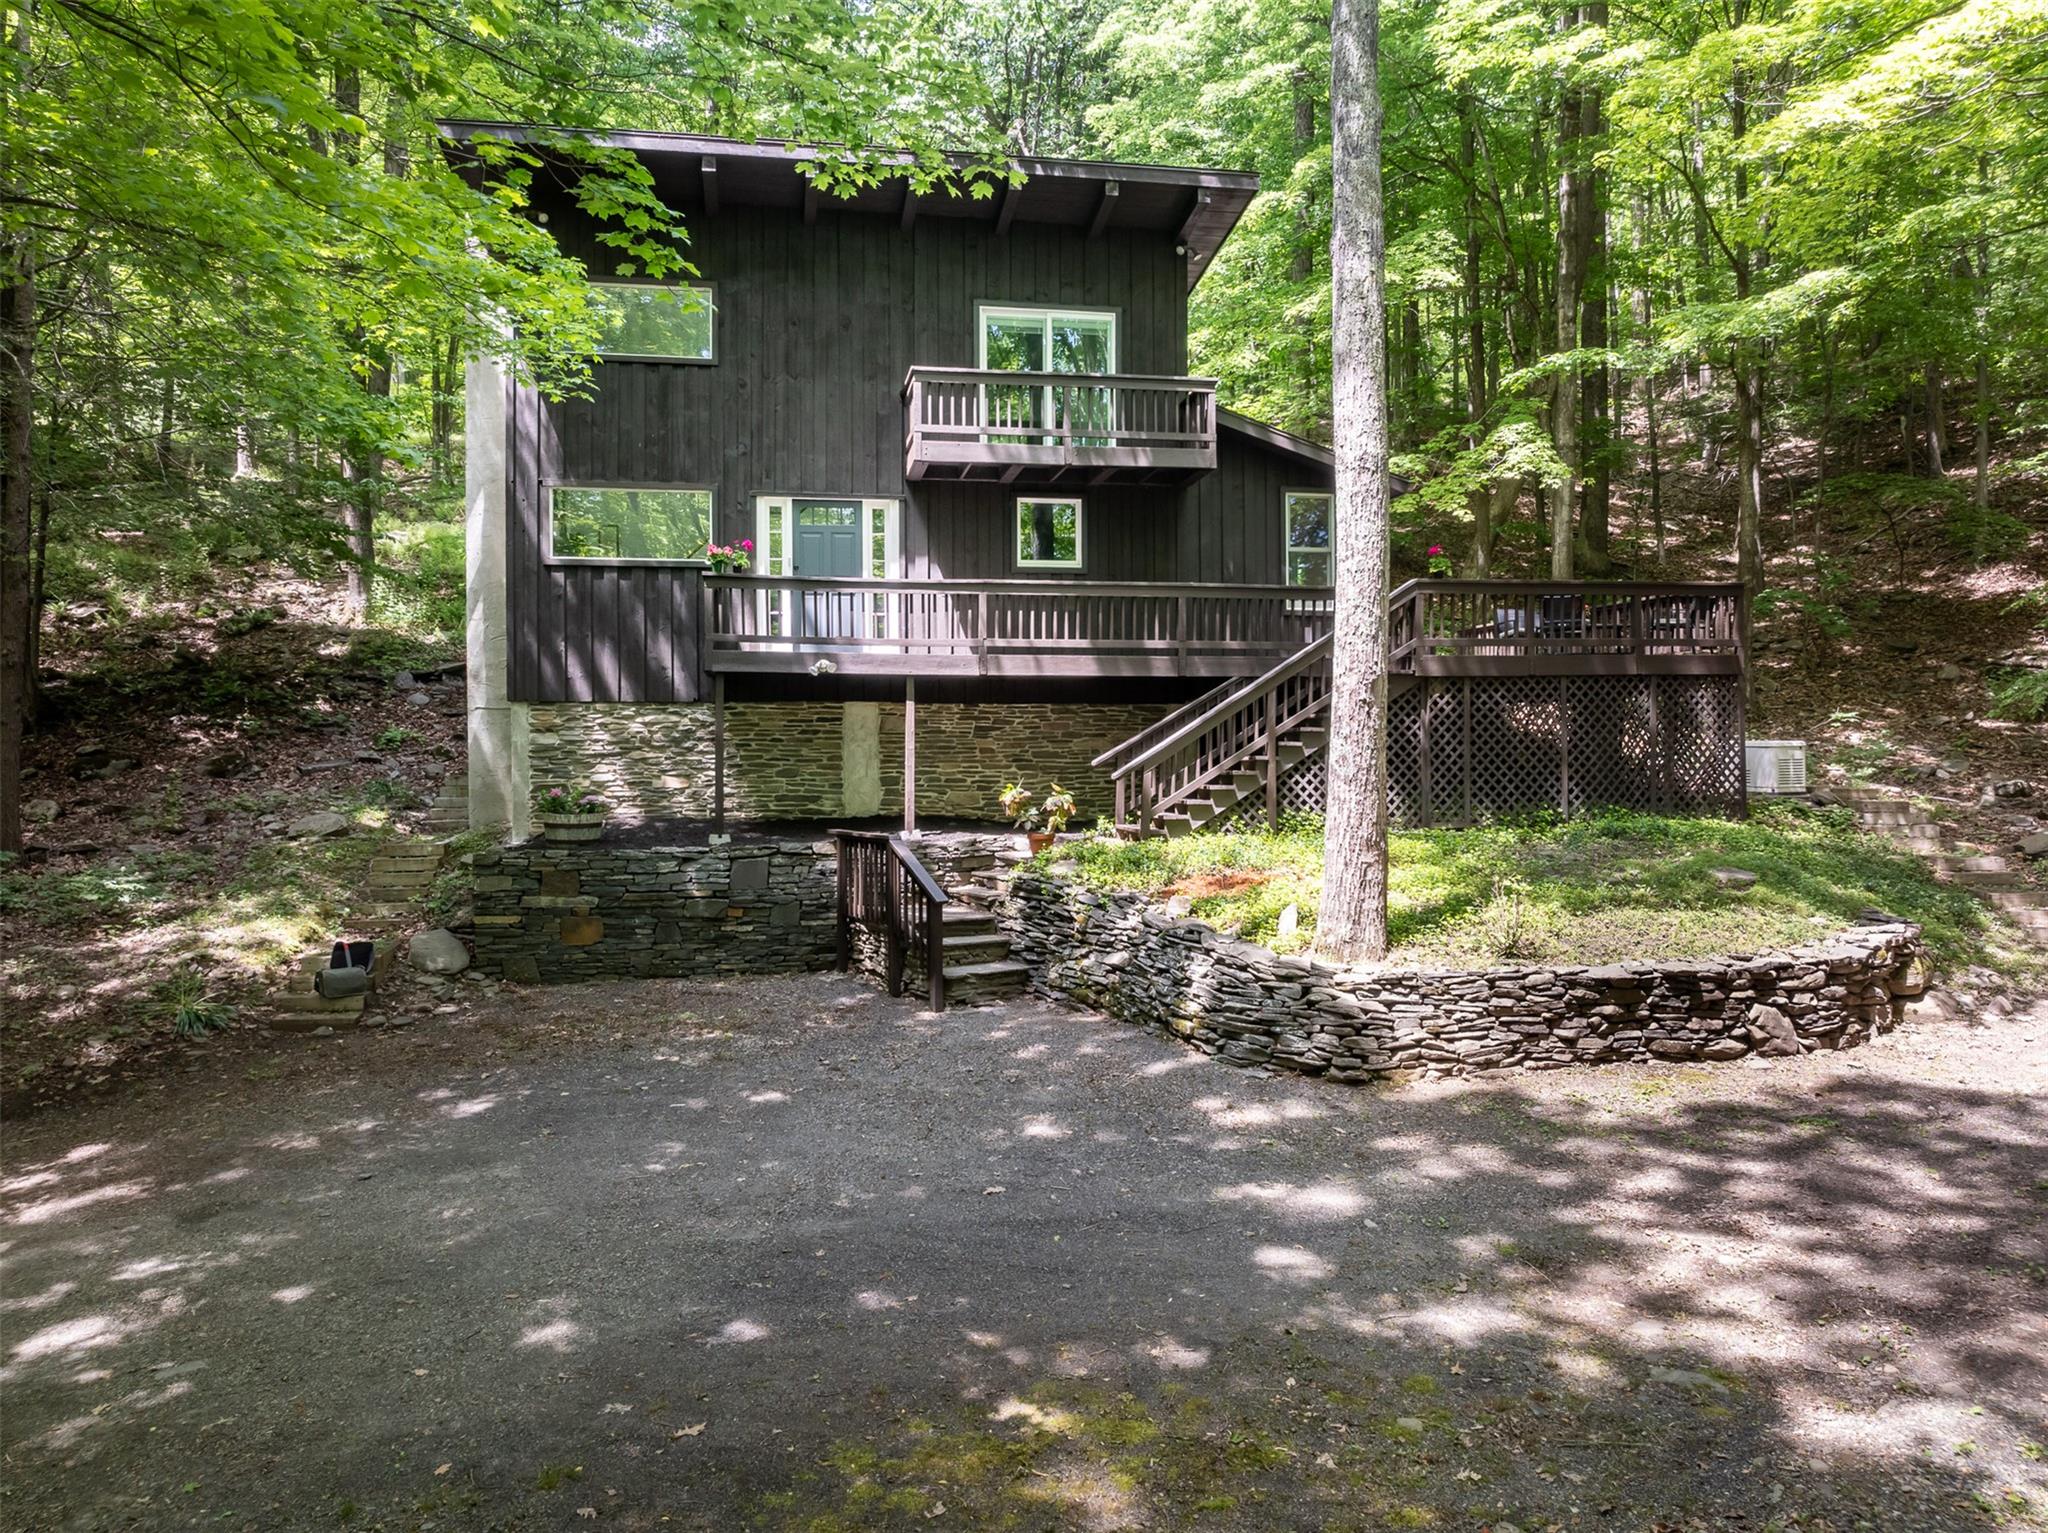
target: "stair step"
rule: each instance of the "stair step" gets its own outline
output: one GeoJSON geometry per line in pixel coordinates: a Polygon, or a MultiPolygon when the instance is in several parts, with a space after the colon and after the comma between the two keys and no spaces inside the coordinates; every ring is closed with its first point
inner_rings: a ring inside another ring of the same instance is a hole
{"type": "Polygon", "coordinates": [[[1005,889],[983,884],[965,884],[946,887],[946,892],[951,900],[987,904],[1001,901],[1008,895],[1005,889]]]}
{"type": "Polygon", "coordinates": [[[970,933],[981,930],[993,930],[996,926],[995,916],[985,909],[956,902],[951,902],[942,908],[942,927],[948,932],[970,933]]]}
{"type": "Polygon", "coordinates": [[[992,963],[1000,963],[1009,959],[1011,951],[1011,940],[998,932],[942,936],[942,947],[946,971],[950,975],[955,968],[992,963]]]}
{"type": "Polygon", "coordinates": [[[1996,908],[2009,912],[2048,911],[2048,890],[2015,886],[1979,890],[1980,897],[1996,908]]]}
{"type": "Polygon", "coordinates": [[[1983,891],[1992,891],[2025,889],[2025,885],[2018,882],[2012,873],[2004,870],[1987,869],[1983,870],[1959,870],[1948,873],[1948,877],[1952,882],[1983,891]]]}
{"type": "Polygon", "coordinates": [[[366,997],[361,994],[330,999],[311,992],[288,991],[272,996],[269,1004],[275,1012],[293,1014],[310,1014],[322,1016],[349,1016],[361,1014],[364,1010],[366,997]]]}
{"type": "Polygon", "coordinates": [[[943,970],[949,1003],[1007,996],[1021,993],[1028,984],[1029,968],[1021,962],[1010,960],[945,966],[943,970]]]}

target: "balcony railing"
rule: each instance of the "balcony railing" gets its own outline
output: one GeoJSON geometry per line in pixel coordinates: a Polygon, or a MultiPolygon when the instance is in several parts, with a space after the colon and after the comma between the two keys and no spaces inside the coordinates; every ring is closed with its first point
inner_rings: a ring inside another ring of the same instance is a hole
{"type": "Polygon", "coordinates": [[[910,370],[905,386],[907,478],[987,481],[1033,487],[1111,483],[1177,485],[1216,467],[1215,380],[1204,378],[1026,372],[919,367],[910,370]]]}
{"type": "Polygon", "coordinates": [[[1254,676],[1329,630],[1335,598],[1329,589],[1263,586],[1124,584],[1066,581],[929,582],[744,576],[707,576],[706,661],[710,670],[856,675],[1171,676],[1254,676]]]}

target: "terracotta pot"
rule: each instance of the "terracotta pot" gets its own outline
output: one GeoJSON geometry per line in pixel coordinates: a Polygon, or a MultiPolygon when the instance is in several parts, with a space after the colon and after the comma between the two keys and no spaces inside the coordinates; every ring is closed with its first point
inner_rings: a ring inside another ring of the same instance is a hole
{"type": "Polygon", "coordinates": [[[1034,855],[1042,852],[1053,845],[1057,838],[1056,833],[1039,831],[1026,832],[1029,850],[1034,855]]]}
{"type": "Polygon", "coordinates": [[[538,817],[543,828],[544,838],[551,842],[592,842],[600,838],[606,817],[602,812],[594,814],[570,815],[541,813],[538,817]]]}

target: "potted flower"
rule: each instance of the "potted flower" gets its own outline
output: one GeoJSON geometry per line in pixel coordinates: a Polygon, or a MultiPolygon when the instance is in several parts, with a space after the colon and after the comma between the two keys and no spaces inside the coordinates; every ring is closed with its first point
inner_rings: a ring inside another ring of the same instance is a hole
{"type": "Polygon", "coordinates": [[[1453,561],[1445,554],[1441,545],[1431,545],[1427,551],[1427,567],[1431,576],[1439,579],[1451,577],[1453,571],[1453,561]]]}
{"type": "Polygon", "coordinates": [[[1038,801],[1033,791],[1013,782],[1006,786],[999,796],[999,804],[1016,828],[1026,835],[1028,846],[1034,855],[1050,847],[1075,814],[1077,807],[1075,799],[1055,782],[1043,802],[1038,801]]]}
{"type": "Polygon", "coordinates": [[[587,842],[599,839],[605,822],[607,806],[601,797],[587,787],[555,785],[546,789],[540,796],[537,808],[545,839],[554,842],[587,842]]]}
{"type": "Polygon", "coordinates": [[[744,573],[749,566],[754,545],[751,539],[741,539],[737,543],[725,545],[707,544],[705,555],[715,574],[723,575],[744,573]]]}

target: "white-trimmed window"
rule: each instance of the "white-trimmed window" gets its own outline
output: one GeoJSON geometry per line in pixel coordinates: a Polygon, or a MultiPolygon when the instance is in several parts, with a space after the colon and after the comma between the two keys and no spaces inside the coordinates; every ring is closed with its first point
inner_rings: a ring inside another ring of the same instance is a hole
{"type": "MultiPolygon", "coordinates": [[[[858,529],[860,569],[853,573],[858,577],[876,580],[893,579],[900,566],[900,501],[884,497],[763,495],[755,497],[754,571],[765,576],[801,576],[810,572],[798,568],[799,529],[804,526],[841,526],[850,518],[858,529]]],[[[784,633],[785,611],[783,592],[763,592],[763,630],[771,635],[784,633]]],[[[864,604],[872,637],[887,637],[888,597],[877,591],[864,604]]]]}
{"type": "Polygon", "coordinates": [[[708,363],[715,360],[716,302],[713,286],[703,283],[593,282],[604,313],[604,329],[596,352],[602,358],[621,360],[708,363]]]}
{"type": "Polygon", "coordinates": [[[1324,587],[1333,583],[1334,505],[1331,493],[1318,491],[1287,491],[1283,498],[1286,583],[1297,586],[1324,587]]]}
{"type": "Polygon", "coordinates": [[[1084,567],[1083,506],[1079,497],[1019,497],[1016,502],[1016,565],[1021,569],[1078,571],[1084,567]]]}
{"type": "Polygon", "coordinates": [[[713,525],[713,492],[709,487],[684,486],[556,485],[546,487],[550,559],[559,562],[671,563],[701,560],[713,525]]]}

